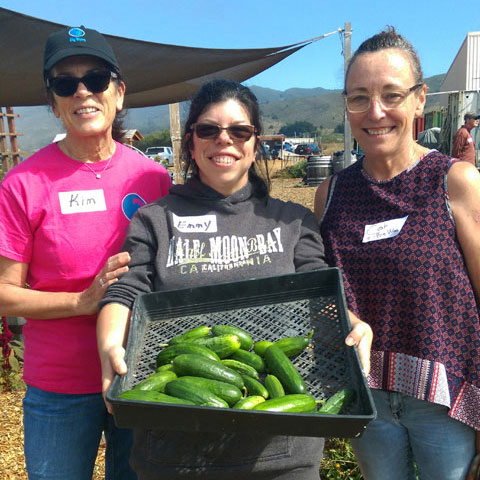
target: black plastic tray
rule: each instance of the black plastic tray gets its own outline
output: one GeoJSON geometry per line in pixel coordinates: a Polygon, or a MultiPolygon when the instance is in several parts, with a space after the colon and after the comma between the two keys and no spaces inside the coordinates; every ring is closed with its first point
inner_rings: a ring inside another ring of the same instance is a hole
{"type": "Polygon", "coordinates": [[[355,348],[347,347],[343,341],[350,329],[340,271],[336,267],[322,270],[171,291],[166,291],[140,295],[134,305],[126,353],[128,372],[123,376],[116,376],[107,395],[107,400],[111,403],[116,424],[120,427],[192,431],[238,432],[259,430],[270,434],[325,437],[356,437],[362,433],[369,421],[375,418],[376,412],[355,348]],[[308,413],[285,413],[149,403],[118,398],[122,392],[131,388],[153,372],[156,355],[160,349],[158,345],[195,325],[231,324],[245,329],[257,340],[263,339],[273,341],[288,336],[308,334],[313,327],[312,346],[292,360],[306,382],[308,392],[318,399],[327,398],[343,387],[353,388],[356,392],[356,400],[346,412],[340,415],[324,415],[308,413]]]}

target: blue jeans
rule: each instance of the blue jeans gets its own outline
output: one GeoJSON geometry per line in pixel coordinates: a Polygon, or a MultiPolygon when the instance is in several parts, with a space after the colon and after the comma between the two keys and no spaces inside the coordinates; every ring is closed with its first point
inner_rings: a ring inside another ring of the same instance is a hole
{"type": "Polygon", "coordinates": [[[448,408],[444,406],[417,399],[400,393],[372,390],[372,394],[377,410],[377,419],[368,425],[362,437],[350,441],[365,480],[416,480],[414,462],[416,462],[419,480],[464,480],[471,461],[475,454],[475,434],[474,429],[447,416],[448,408]]]}
{"type": "Polygon", "coordinates": [[[30,480],[91,480],[102,431],[104,431],[107,445],[105,456],[105,479],[110,480],[136,480],[136,476],[128,463],[132,441],[132,431],[115,427],[112,415],[108,414],[101,394],[61,394],[48,392],[29,386],[23,400],[24,420],[24,448],[27,472],[30,480]]]}

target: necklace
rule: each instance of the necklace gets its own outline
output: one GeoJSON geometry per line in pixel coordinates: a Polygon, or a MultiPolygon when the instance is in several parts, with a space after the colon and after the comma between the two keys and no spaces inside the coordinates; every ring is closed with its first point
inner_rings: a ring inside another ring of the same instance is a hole
{"type": "MultiPolygon", "coordinates": [[[[377,179],[375,178],[365,170],[364,166],[362,164],[362,173],[366,179],[373,183],[382,184],[387,183],[391,181],[402,173],[407,171],[407,173],[415,167],[430,151],[430,150],[421,155],[417,160],[415,157],[415,152],[412,153],[410,162],[405,169],[399,172],[392,177],[387,179],[377,179]]],[[[365,156],[364,159],[365,162],[365,156]]]]}
{"type": "MultiPolygon", "coordinates": [[[[98,172],[93,169],[87,162],[82,162],[95,176],[97,179],[101,179],[103,174],[110,164],[111,161],[115,152],[115,148],[114,148],[107,163],[104,168],[100,171],[98,172]]],[[[75,159],[75,157],[71,155],[64,141],[61,142],[62,149],[66,155],[70,157],[71,158],[75,159]]]]}
{"type": "Polygon", "coordinates": [[[102,177],[102,175],[108,167],[112,159],[112,157],[110,157],[107,163],[103,169],[100,172],[96,172],[89,164],[85,162],[84,165],[94,174],[97,179],[101,179],[102,177]]]}

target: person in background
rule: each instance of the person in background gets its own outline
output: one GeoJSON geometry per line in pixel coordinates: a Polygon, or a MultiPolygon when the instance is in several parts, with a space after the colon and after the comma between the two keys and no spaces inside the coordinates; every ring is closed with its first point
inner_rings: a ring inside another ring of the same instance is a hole
{"type": "Polygon", "coordinates": [[[106,410],[101,393],[101,369],[96,346],[97,306],[107,287],[117,281],[117,277],[128,270],[129,254],[120,250],[130,220],[138,207],[167,194],[171,183],[166,169],[119,143],[123,131],[118,116],[122,109],[125,89],[117,59],[111,47],[99,32],[83,27],[59,30],[48,37],[45,48],[44,73],[47,99],[56,117],[61,119],[66,131],[65,138],[42,149],[8,172],[0,185],[0,311],[4,315],[25,317],[24,336],[24,378],[27,388],[23,402],[26,469],[31,480],[46,479],[91,480],[102,431],[106,439],[106,480],[129,480],[137,478],[127,462],[132,440],[131,430],[116,429],[112,417],[106,410]]]}
{"type": "Polygon", "coordinates": [[[467,112],[464,116],[464,124],[456,133],[453,140],[452,156],[469,162],[476,166],[476,153],[475,144],[471,133],[472,129],[478,127],[480,116],[474,113],[476,112],[467,112]]]}
{"type": "MultiPolygon", "coordinates": [[[[184,185],[175,185],[167,197],[140,209],[131,223],[124,247],[132,257],[129,271],[110,287],[101,303],[98,321],[98,341],[103,373],[103,390],[107,391],[115,373],[126,374],[123,349],[133,303],[137,294],[299,272],[327,267],[323,255],[323,246],[313,212],[300,205],[271,198],[267,184],[256,171],[255,154],[260,142],[261,127],[258,100],[248,88],[229,80],[217,80],[204,84],[192,101],[183,136],[183,152],[186,159],[185,174],[193,174],[184,185]],[[240,248],[236,259],[228,248],[213,253],[210,249],[215,238],[221,238],[223,246],[244,238],[249,246],[247,254],[240,248]],[[184,245],[193,245],[192,250],[184,251],[184,245]],[[269,248],[263,252],[261,238],[269,248]],[[197,227],[204,224],[211,225],[207,230],[197,227]]],[[[318,479],[324,443],[322,438],[271,436],[257,431],[250,434],[230,434],[135,430],[131,462],[140,480],[167,479],[198,479],[211,480],[264,479],[305,480],[318,479]]],[[[369,326],[352,316],[353,329],[345,340],[348,345],[358,344],[361,357],[368,362],[371,333],[369,326]]]]}
{"type": "Polygon", "coordinates": [[[480,332],[478,305],[480,290],[480,175],[472,165],[418,145],[411,136],[414,118],[422,115],[427,94],[419,59],[411,44],[391,27],[362,43],[351,59],[346,74],[344,92],[348,117],[354,135],[365,153],[355,164],[327,179],[317,188],[315,208],[324,242],[327,261],[342,269],[348,308],[371,325],[374,334],[371,355],[371,370],[368,379],[377,409],[377,419],[370,423],[361,437],[351,442],[365,480],[415,480],[415,466],[420,479],[464,480],[477,459],[475,441],[480,429],[480,332]]]}

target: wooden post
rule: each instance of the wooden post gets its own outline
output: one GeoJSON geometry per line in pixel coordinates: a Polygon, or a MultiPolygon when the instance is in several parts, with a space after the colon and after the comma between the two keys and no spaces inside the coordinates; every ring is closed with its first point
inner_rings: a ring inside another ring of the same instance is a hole
{"type": "Polygon", "coordinates": [[[184,180],[182,174],[183,170],[180,158],[181,144],[181,129],[180,124],[179,103],[169,104],[170,120],[170,133],[172,142],[173,152],[174,157],[175,183],[178,184],[183,183],[184,180]]]}
{"type": "MultiPolygon", "coordinates": [[[[347,167],[351,165],[351,128],[347,118],[347,113],[345,108],[344,133],[344,167],[347,167]]],[[[351,22],[345,22],[344,35],[344,70],[346,75],[348,65],[351,55],[351,22]]]]}
{"type": "Polygon", "coordinates": [[[10,133],[10,141],[11,149],[13,164],[14,166],[19,164],[21,159],[20,154],[17,137],[14,118],[20,116],[13,113],[13,107],[6,107],[8,129],[10,133]]]}
{"type": "Polygon", "coordinates": [[[4,120],[3,108],[0,106],[0,149],[2,165],[3,172],[6,173],[10,168],[10,157],[8,152],[5,127],[4,120]]]}
{"type": "Polygon", "coordinates": [[[24,134],[17,134],[15,127],[15,123],[14,118],[20,116],[17,114],[13,114],[13,107],[6,107],[6,111],[4,114],[2,106],[0,109],[0,150],[2,167],[4,174],[14,166],[19,164],[21,160],[17,137],[24,134]],[[8,150],[7,137],[10,138],[11,151],[8,150]],[[5,129],[4,117],[7,117],[7,122],[8,130],[5,129]]]}

